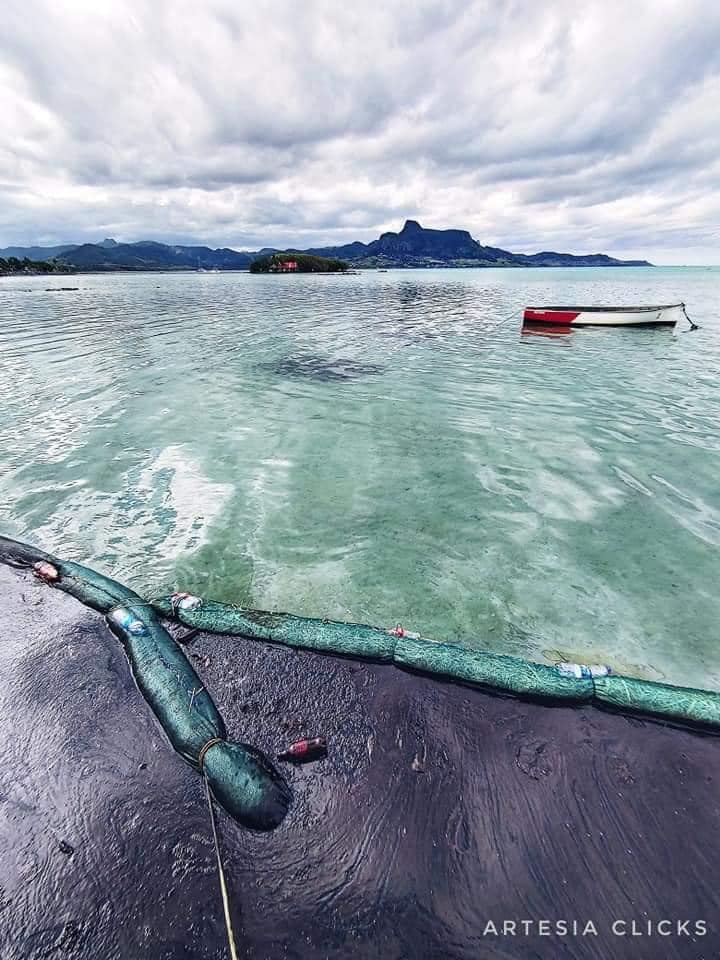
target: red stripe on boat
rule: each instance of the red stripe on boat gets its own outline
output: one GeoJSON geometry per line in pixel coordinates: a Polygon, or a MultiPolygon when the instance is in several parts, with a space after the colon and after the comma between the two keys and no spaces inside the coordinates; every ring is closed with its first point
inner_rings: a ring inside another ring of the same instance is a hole
{"type": "Polygon", "coordinates": [[[553,324],[568,326],[580,315],[579,312],[567,311],[547,311],[528,309],[526,308],[524,312],[524,322],[529,322],[553,324]]]}

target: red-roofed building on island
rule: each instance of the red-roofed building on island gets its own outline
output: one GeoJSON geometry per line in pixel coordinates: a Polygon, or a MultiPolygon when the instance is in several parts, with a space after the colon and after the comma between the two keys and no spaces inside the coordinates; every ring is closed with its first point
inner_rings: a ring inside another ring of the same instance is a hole
{"type": "Polygon", "coordinates": [[[271,272],[298,272],[298,262],[293,260],[283,261],[276,261],[271,264],[269,268],[271,272]]]}

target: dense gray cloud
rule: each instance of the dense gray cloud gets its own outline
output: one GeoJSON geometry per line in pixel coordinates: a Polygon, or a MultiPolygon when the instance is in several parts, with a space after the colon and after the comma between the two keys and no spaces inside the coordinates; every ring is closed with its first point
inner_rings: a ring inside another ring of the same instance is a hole
{"type": "Polygon", "coordinates": [[[528,252],[545,249],[647,256],[657,262],[720,262],[720,6],[712,0],[579,0],[483,2],[399,2],[344,6],[328,1],[238,0],[66,0],[9,0],[0,34],[0,244],[140,237],[251,248],[266,244],[307,246],[371,238],[413,216],[428,226],[465,226],[482,242],[528,252]]]}

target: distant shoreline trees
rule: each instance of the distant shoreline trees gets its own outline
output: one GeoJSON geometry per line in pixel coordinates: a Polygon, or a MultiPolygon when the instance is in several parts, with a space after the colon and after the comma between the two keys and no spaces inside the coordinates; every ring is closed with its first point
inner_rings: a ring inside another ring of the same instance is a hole
{"type": "Polygon", "coordinates": [[[12,275],[23,274],[27,275],[48,274],[68,274],[73,272],[72,268],[56,261],[33,261],[26,257],[22,259],[16,257],[0,258],[0,275],[12,275]]]}

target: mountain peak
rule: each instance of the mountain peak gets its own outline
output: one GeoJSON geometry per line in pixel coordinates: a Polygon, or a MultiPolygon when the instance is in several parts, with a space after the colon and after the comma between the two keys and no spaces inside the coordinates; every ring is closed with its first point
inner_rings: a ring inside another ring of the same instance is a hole
{"type": "Polygon", "coordinates": [[[417,220],[407,219],[399,234],[390,232],[381,235],[380,239],[368,245],[368,249],[371,255],[381,255],[388,258],[405,260],[422,258],[437,262],[455,259],[478,259],[479,247],[467,230],[440,230],[423,228],[417,220]]]}

